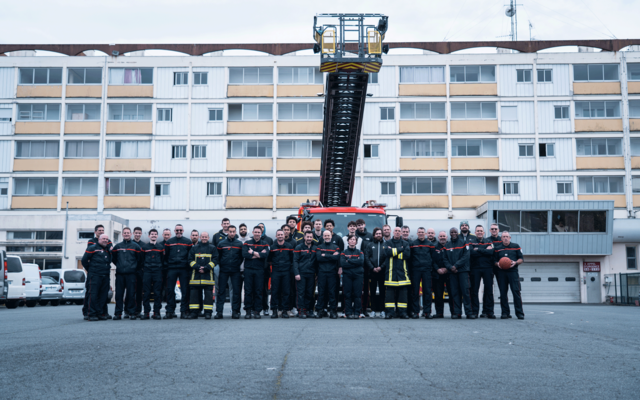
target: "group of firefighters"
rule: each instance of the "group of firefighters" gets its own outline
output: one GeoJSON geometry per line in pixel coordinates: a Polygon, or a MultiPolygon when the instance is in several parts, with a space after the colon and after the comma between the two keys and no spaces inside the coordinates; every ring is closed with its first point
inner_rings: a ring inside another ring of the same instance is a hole
{"type": "Polygon", "coordinates": [[[90,321],[127,318],[132,319],[161,319],[162,299],[166,300],[164,319],[176,318],[176,286],[179,281],[181,296],[180,319],[222,319],[225,300],[230,289],[232,319],[240,319],[241,295],[244,290],[245,319],[261,319],[261,314],[275,318],[338,318],[338,302],[343,312],[340,316],[349,319],[372,318],[444,318],[444,291],[448,293],[451,318],[461,319],[463,306],[465,318],[474,319],[480,317],[494,319],[493,278],[497,280],[500,293],[501,319],[511,318],[508,296],[510,288],[517,319],[524,319],[518,267],[523,261],[522,251],[506,230],[500,236],[498,225],[492,224],[487,238],[482,225],[475,226],[475,235],[471,233],[468,221],[462,221],[460,227],[436,233],[434,229],[418,228],[416,240],[411,240],[409,227],[375,227],[370,234],[363,219],[348,223],[348,236],[342,237],[334,233],[335,223],[331,219],[300,222],[295,216],[290,216],[282,227],[275,232],[275,240],[266,235],[264,223],[257,225],[249,232],[246,225],[232,226],[228,217],[222,220],[222,229],[213,236],[193,230],[188,239],[181,224],[176,225],[172,237],[170,229],[164,229],[161,241],[157,229],[148,231],[149,243],[141,242],[142,228],[122,229],[123,241],[113,246],[101,225],[97,225],[81,262],[87,273],[84,315],[90,321]],[[111,317],[106,308],[112,262],[116,267],[115,313],[111,317]],[[479,292],[481,280],[484,284],[483,305],[480,313],[479,292]],[[216,313],[213,317],[213,301],[214,285],[216,296],[216,313]],[[505,256],[509,261],[506,267],[498,264],[505,256]],[[435,305],[435,315],[432,314],[432,292],[435,305]]]}

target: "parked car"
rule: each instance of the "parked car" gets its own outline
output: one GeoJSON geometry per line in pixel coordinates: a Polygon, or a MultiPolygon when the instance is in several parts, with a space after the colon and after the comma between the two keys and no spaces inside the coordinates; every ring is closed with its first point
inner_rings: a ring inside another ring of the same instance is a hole
{"type": "Polygon", "coordinates": [[[41,271],[42,276],[50,276],[62,285],[63,295],[61,300],[61,304],[66,304],[69,302],[73,302],[78,305],[82,305],[84,301],[86,275],[85,271],[80,269],[53,269],[41,271]]]}
{"type": "Polygon", "coordinates": [[[25,275],[25,291],[26,299],[25,303],[27,307],[35,307],[40,299],[41,291],[42,293],[41,276],[40,271],[38,265],[34,264],[24,263],[22,265],[25,275]]]}
{"type": "Polygon", "coordinates": [[[25,275],[20,257],[16,256],[7,256],[6,260],[7,262],[6,274],[8,282],[8,289],[6,303],[6,307],[12,309],[17,308],[20,302],[26,300],[25,287],[25,275]]]}
{"type": "Polygon", "coordinates": [[[4,304],[7,298],[8,290],[8,281],[7,270],[6,253],[3,249],[0,253],[0,269],[3,271],[0,271],[0,304],[4,304]]]}
{"type": "Polygon", "coordinates": [[[41,306],[45,306],[50,303],[53,306],[58,306],[63,295],[62,285],[52,277],[48,276],[42,276],[41,285],[42,283],[42,291],[39,303],[41,306]]]}

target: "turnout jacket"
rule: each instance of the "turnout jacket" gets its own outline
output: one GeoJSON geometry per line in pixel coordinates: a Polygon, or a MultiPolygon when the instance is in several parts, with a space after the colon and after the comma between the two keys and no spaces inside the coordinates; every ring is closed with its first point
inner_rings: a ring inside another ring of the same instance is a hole
{"type": "Polygon", "coordinates": [[[123,241],[115,245],[112,250],[112,261],[116,266],[116,274],[128,274],[135,273],[139,270],[142,270],[144,262],[144,256],[140,247],[132,240],[123,240],[123,241]]]}
{"type": "Polygon", "coordinates": [[[406,286],[411,284],[406,262],[411,257],[411,250],[408,242],[402,239],[396,239],[392,238],[384,243],[385,255],[387,258],[385,262],[386,268],[385,286],[406,286]]]}
{"type": "Polygon", "coordinates": [[[244,260],[242,253],[243,244],[236,237],[232,241],[228,237],[218,242],[217,247],[220,272],[231,273],[240,272],[240,267],[244,260]]]}
{"type": "Polygon", "coordinates": [[[252,238],[244,243],[242,247],[242,254],[245,261],[244,264],[244,270],[264,270],[267,266],[266,262],[268,258],[269,254],[270,248],[267,242],[262,239],[256,241],[252,238]],[[249,249],[253,249],[253,251],[259,253],[259,258],[253,258],[253,254],[249,253],[249,249]],[[262,253],[263,249],[266,252],[262,253]]]}
{"type": "Polygon", "coordinates": [[[185,269],[189,267],[189,263],[188,258],[190,249],[193,245],[190,239],[185,237],[178,238],[174,236],[166,241],[165,244],[164,261],[168,269],[179,269],[183,268],[185,269]]]}
{"type": "Polygon", "coordinates": [[[294,251],[294,260],[293,265],[294,271],[294,275],[308,275],[315,274],[317,269],[316,266],[316,247],[312,242],[310,246],[308,246],[303,242],[296,247],[294,251]]]}
{"type": "Polygon", "coordinates": [[[381,272],[384,272],[386,259],[384,247],[385,243],[383,241],[377,242],[375,240],[371,242],[363,244],[364,250],[363,252],[365,257],[365,265],[369,270],[373,270],[374,268],[381,267],[381,272]]]}
{"type": "Polygon", "coordinates": [[[338,267],[339,261],[340,263],[341,252],[340,248],[335,244],[331,242],[324,242],[316,247],[316,257],[318,265],[318,271],[326,273],[337,273],[338,267]],[[337,251],[338,254],[334,255],[337,251]]]}
{"type": "Polygon", "coordinates": [[[426,239],[423,240],[417,239],[410,243],[411,258],[410,256],[411,264],[411,268],[418,271],[431,272],[439,268],[442,263],[440,253],[436,251],[435,244],[426,239]]]}
{"type": "Polygon", "coordinates": [[[449,240],[444,247],[443,260],[445,267],[450,271],[453,266],[455,266],[458,272],[469,272],[470,267],[469,266],[469,246],[462,237],[459,236],[455,241],[449,240]]]}
{"type": "Polygon", "coordinates": [[[100,276],[107,276],[110,274],[112,258],[112,254],[109,250],[110,246],[104,248],[99,244],[94,244],[87,247],[82,259],[81,262],[84,268],[93,275],[100,276]]]}
{"type": "Polygon", "coordinates": [[[164,245],[157,242],[154,244],[150,243],[146,243],[142,246],[142,250],[144,257],[144,273],[161,273],[164,268],[164,245]]]}
{"type": "Polygon", "coordinates": [[[470,269],[484,269],[486,268],[491,269],[494,265],[494,259],[495,247],[490,239],[483,238],[474,243],[469,243],[470,259],[470,269]]]}
{"type": "MultiPolygon", "coordinates": [[[[495,250],[494,263],[496,263],[503,257],[508,257],[511,261],[516,261],[519,259],[523,259],[523,254],[520,245],[510,241],[510,245],[506,245],[502,242],[495,250]]],[[[518,264],[506,271],[518,271],[518,264]]]]}
{"type": "Polygon", "coordinates": [[[293,273],[293,265],[294,249],[292,245],[285,240],[281,246],[277,241],[271,246],[268,261],[272,266],[272,273],[293,273]]]}
{"type": "Polygon", "coordinates": [[[344,273],[356,274],[359,275],[363,274],[364,270],[364,255],[362,251],[356,247],[357,248],[351,249],[348,245],[341,254],[340,257],[340,266],[344,273]]]}
{"type": "Polygon", "coordinates": [[[217,246],[219,243],[220,242],[226,239],[227,239],[228,235],[221,229],[216,233],[215,233],[212,239],[212,243],[217,246]]]}
{"type": "Polygon", "coordinates": [[[189,284],[192,285],[215,285],[214,273],[213,271],[218,262],[218,254],[216,246],[210,242],[204,243],[200,242],[190,248],[189,257],[189,264],[192,270],[192,272],[189,284]],[[200,268],[203,268],[203,273],[199,272],[200,268]]]}

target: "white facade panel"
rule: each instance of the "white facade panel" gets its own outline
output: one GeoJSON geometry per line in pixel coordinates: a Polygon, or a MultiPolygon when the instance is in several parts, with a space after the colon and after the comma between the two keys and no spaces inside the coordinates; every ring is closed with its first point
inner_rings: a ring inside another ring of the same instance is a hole
{"type": "Polygon", "coordinates": [[[552,82],[537,82],[537,97],[548,96],[567,96],[572,94],[572,87],[570,77],[570,65],[566,64],[538,64],[537,69],[552,69],[552,82]]]}
{"type": "Polygon", "coordinates": [[[365,105],[365,110],[363,120],[363,128],[362,133],[366,135],[377,134],[396,134],[396,120],[399,116],[399,111],[397,108],[397,103],[375,103],[367,102],[365,105]],[[394,108],[394,120],[381,120],[381,114],[380,107],[390,107],[394,108]]]}
{"type": "MultiPolygon", "coordinates": [[[[574,176],[541,176],[540,181],[540,200],[574,200],[574,194],[557,194],[557,182],[574,182],[574,176]]],[[[575,188],[572,189],[575,191],[575,188]]]]}
{"type": "Polygon", "coordinates": [[[554,152],[554,156],[540,157],[539,162],[540,171],[568,171],[573,170],[573,161],[574,157],[573,152],[573,147],[572,143],[573,139],[567,138],[541,138],[538,143],[553,143],[554,152]]]}
{"type": "Polygon", "coordinates": [[[533,75],[530,82],[517,82],[517,70],[528,70],[532,72],[533,64],[524,64],[520,65],[499,65],[499,73],[498,96],[524,96],[533,97],[533,75]]]}
{"type": "Polygon", "coordinates": [[[517,106],[517,120],[505,120],[505,114],[502,115],[501,126],[501,133],[529,134],[533,134],[535,129],[534,106],[534,102],[500,102],[500,107],[517,106]]]}
{"type": "MultiPolygon", "coordinates": [[[[166,98],[184,99],[188,98],[188,84],[182,85],[174,85],[174,73],[179,72],[188,72],[188,68],[177,68],[157,68],[156,80],[155,85],[156,97],[161,99],[166,98]]],[[[188,79],[193,79],[189,75],[188,79]]]]}
{"type": "Polygon", "coordinates": [[[378,158],[364,158],[364,172],[393,172],[397,171],[396,140],[371,140],[365,139],[364,144],[378,145],[378,158]]]}
{"type": "Polygon", "coordinates": [[[9,99],[15,97],[15,68],[11,67],[7,67],[5,68],[0,68],[0,99],[9,99]]]}
{"type": "MultiPolygon", "coordinates": [[[[1,196],[0,194],[0,209],[7,209],[9,204],[9,197],[8,195],[4,196],[1,196]]],[[[8,184],[10,178],[0,178],[0,183],[4,183],[8,184]]]]}
{"type": "Polygon", "coordinates": [[[570,101],[538,101],[538,127],[539,133],[568,133],[572,131],[570,115],[571,115],[570,101]],[[555,106],[569,106],[569,118],[563,119],[555,119],[555,106]]]}
{"type": "Polygon", "coordinates": [[[225,124],[227,112],[224,104],[192,104],[191,117],[192,118],[191,131],[191,135],[224,135],[225,131],[225,124]],[[209,109],[223,109],[223,121],[209,121],[209,109]]]}
{"type": "MultiPolygon", "coordinates": [[[[0,121],[0,136],[12,135],[13,133],[13,125],[11,121],[0,121]]],[[[0,109],[11,109],[12,111],[12,117],[11,117],[13,120],[13,105],[11,104],[0,104],[0,109]]],[[[2,90],[1,86],[0,90],[2,90]]]]}
{"type": "Polygon", "coordinates": [[[536,200],[536,190],[537,180],[535,176],[510,176],[506,177],[503,177],[503,183],[508,182],[519,182],[519,194],[515,195],[504,195],[504,200],[536,200]]]}
{"type": "Polygon", "coordinates": [[[222,98],[226,98],[226,89],[227,91],[225,68],[220,67],[216,68],[208,68],[200,67],[196,68],[194,67],[192,72],[207,72],[207,85],[192,85],[192,98],[195,99],[222,98]]]}
{"type": "Polygon", "coordinates": [[[0,172],[10,172],[13,160],[13,142],[8,140],[2,140],[0,143],[0,172]]]}
{"type": "Polygon", "coordinates": [[[352,198],[351,206],[356,207],[360,207],[362,204],[361,198],[360,177],[356,177],[355,180],[352,198]]]}
{"type": "Polygon", "coordinates": [[[373,97],[397,97],[398,89],[398,84],[396,80],[396,66],[383,66],[378,74],[378,84],[369,84],[366,92],[373,94],[373,97]]]}
{"type": "Polygon", "coordinates": [[[189,127],[188,124],[188,104],[184,103],[176,103],[172,104],[157,104],[157,109],[163,109],[170,108],[172,111],[172,121],[158,121],[156,118],[156,130],[155,128],[156,135],[165,136],[169,135],[178,136],[187,136],[189,127]]]}
{"type": "Polygon", "coordinates": [[[220,195],[212,196],[207,195],[207,182],[223,182],[223,178],[213,178],[199,177],[197,178],[191,178],[190,183],[190,209],[195,210],[210,210],[223,209],[224,204],[224,196],[220,195]]]}
{"type": "Polygon", "coordinates": [[[166,183],[170,184],[168,196],[154,196],[154,209],[159,210],[184,210],[187,206],[187,196],[185,195],[187,192],[187,178],[174,178],[156,177],[154,180],[155,184],[166,183]]]}
{"type": "MultiPolygon", "coordinates": [[[[519,144],[535,144],[533,139],[527,139],[523,138],[521,139],[501,139],[500,145],[501,149],[500,160],[501,158],[501,167],[502,171],[535,171],[535,156],[525,157],[519,157],[519,144]]],[[[536,149],[534,147],[534,155],[536,149]]]]}
{"type": "Polygon", "coordinates": [[[218,140],[204,141],[200,140],[198,141],[191,141],[191,145],[205,145],[207,146],[205,159],[191,159],[191,172],[223,172],[225,167],[226,157],[226,151],[225,147],[227,142],[224,140],[218,140]]]}
{"type": "Polygon", "coordinates": [[[399,188],[396,177],[365,177],[363,190],[364,196],[363,198],[367,200],[375,200],[380,203],[386,203],[388,209],[399,209],[396,194],[382,195],[381,192],[381,182],[394,182],[396,191],[400,189],[399,188]]]}
{"type": "Polygon", "coordinates": [[[187,145],[187,141],[168,141],[164,140],[160,141],[158,139],[155,143],[155,151],[153,163],[153,172],[187,172],[187,158],[172,159],[172,145],[187,145]]]}

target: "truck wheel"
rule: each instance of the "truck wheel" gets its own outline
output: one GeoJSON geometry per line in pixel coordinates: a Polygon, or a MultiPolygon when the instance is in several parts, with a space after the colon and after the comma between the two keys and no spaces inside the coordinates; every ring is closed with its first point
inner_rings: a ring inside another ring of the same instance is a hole
{"type": "Polygon", "coordinates": [[[45,306],[49,304],[49,301],[47,300],[42,300],[40,301],[39,302],[40,306],[45,306]]]}
{"type": "Polygon", "coordinates": [[[51,300],[51,306],[57,306],[61,303],[60,302],[59,300],[51,300]]]}
{"type": "Polygon", "coordinates": [[[84,304],[84,300],[75,300],[75,304],[78,305],[82,305],[84,304]]]}
{"type": "Polygon", "coordinates": [[[19,301],[18,303],[18,307],[23,307],[25,305],[25,301],[21,300],[23,301],[19,301]]]}
{"type": "Polygon", "coordinates": [[[18,301],[16,300],[10,300],[6,302],[6,308],[11,309],[16,309],[18,306],[18,301]]]}
{"type": "Polygon", "coordinates": [[[30,307],[35,307],[37,305],[37,301],[27,301],[26,304],[27,307],[32,308],[30,307]]]}

